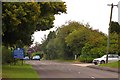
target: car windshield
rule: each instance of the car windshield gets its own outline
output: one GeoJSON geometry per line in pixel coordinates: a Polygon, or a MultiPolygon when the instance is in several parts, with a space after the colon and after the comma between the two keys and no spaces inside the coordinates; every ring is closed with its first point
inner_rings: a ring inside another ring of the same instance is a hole
{"type": "Polygon", "coordinates": [[[33,56],[36,57],[41,57],[39,56],[33,56]]]}
{"type": "Polygon", "coordinates": [[[106,58],[106,55],[105,55],[100,58],[106,58]]]}

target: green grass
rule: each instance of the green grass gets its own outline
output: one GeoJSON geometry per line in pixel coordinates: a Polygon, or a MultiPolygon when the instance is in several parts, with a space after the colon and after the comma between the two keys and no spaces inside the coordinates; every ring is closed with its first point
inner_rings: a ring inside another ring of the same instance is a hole
{"type": "Polygon", "coordinates": [[[116,62],[114,62],[106,64],[100,64],[100,66],[107,67],[116,68],[120,68],[120,61],[116,62]]]}
{"type": "Polygon", "coordinates": [[[22,64],[24,65],[18,64],[16,65],[2,65],[2,77],[5,78],[39,78],[39,77],[36,71],[34,70],[33,69],[31,65],[27,64],[22,64]]]}

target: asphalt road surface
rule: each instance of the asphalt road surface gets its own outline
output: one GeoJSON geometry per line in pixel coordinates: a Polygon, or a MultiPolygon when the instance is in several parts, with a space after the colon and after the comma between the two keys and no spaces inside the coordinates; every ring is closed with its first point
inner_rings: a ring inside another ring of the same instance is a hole
{"type": "Polygon", "coordinates": [[[73,63],[62,62],[50,61],[44,60],[46,61],[42,60],[44,61],[40,60],[42,61],[34,61],[30,60],[32,61],[27,61],[27,63],[32,64],[34,69],[38,72],[39,75],[40,73],[40,78],[94,78],[92,79],[97,78],[118,78],[118,73],[106,71],[95,69],[84,66],[83,67],[81,63],[81,66],[78,66],[73,63]]]}

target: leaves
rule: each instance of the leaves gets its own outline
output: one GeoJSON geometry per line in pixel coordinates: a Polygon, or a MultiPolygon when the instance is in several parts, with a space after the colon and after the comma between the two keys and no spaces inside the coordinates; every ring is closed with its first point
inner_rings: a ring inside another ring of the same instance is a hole
{"type": "Polygon", "coordinates": [[[39,2],[41,3],[33,2],[35,3],[29,2],[19,2],[21,3],[13,2],[6,2],[8,3],[3,3],[2,6],[3,6],[2,13],[2,23],[3,31],[2,29],[3,44],[7,46],[15,46],[20,44],[21,42],[23,46],[24,45],[29,45],[31,44],[33,40],[31,39],[31,35],[35,32],[33,31],[41,30],[45,30],[49,29],[53,27],[53,22],[55,19],[54,15],[57,14],[61,13],[65,13],[66,11],[66,4],[65,6],[64,2],[55,3],[49,2],[39,2]]]}
{"type": "Polygon", "coordinates": [[[120,32],[120,24],[119,26],[118,22],[113,22],[112,20],[110,27],[110,33],[116,32],[118,35],[120,32]]]}
{"type": "MultiPolygon", "coordinates": [[[[47,43],[46,44],[45,46],[44,44],[44,49],[45,47],[47,52],[45,52],[48,56],[53,54],[57,56],[55,57],[61,59],[74,59],[74,55],[77,54],[77,56],[79,56],[83,55],[85,57],[91,57],[91,59],[90,60],[96,57],[103,56],[101,55],[105,54],[106,50],[107,38],[103,33],[99,32],[96,30],[92,30],[89,26],[73,21],[74,22],[69,22],[69,24],[68,25],[64,25],[60,27],[62,28],[58,28],[56,32],[50,32],[50,34],[49,34],[47,39],[43,44],[47,43]]],[[[53,57],[52,55],[51,57],[53,57]]]]}

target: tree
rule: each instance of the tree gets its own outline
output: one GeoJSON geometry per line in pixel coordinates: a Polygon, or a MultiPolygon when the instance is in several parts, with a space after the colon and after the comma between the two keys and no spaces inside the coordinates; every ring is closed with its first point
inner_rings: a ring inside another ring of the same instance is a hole
{"type": "Polygon", "coordinates": [[[86,27],[80,25],[78,30],[75,30],[66,37],[65,40],[68,46],[70,46],[75,56],[76,55],[80,55],[81,53],[82,48],[85,44],[88,39],[89,33],[87,29],[88,28],[84,28],[86,27]]]}
{"type": "Polygon", "coordinates": [[[116,22],[112,21],[111,24],[110,29],[110,33],[116,32],[118,35],[120,32],[120,26],[118,22],[116,22]]]}
{"type": "Polygon", "coordinates": [[[31,2],[20,2],[22,3],[12,2],[13,3],[6,2],[8,3],[3,3],[2,6],[3,6],[2,13],[3,13],[2,16],[2,29],[3,27],[2,34],[2,40],[4,45],[7,46],[21,46],[33,44],[32,43],[31,35],[35,32],[33,31],[41,30],[45,30],[49,29],[53,27],[53,22],[55,18],[54,16],[55,14],[66,13],[66,4],[65,6],[64,2],[58,2],[60,3],[54,2],[56,3],[48,2],[38,2],[40,3],[34,2],[35,3],[31,2]]]}
{"type": "Polygon", "coordinates": [[[110,31],[110,53],[114,53],[115,55],[115,53],[120,55],[120,26],[118,22],[111,21],[113,22],[111,22],[110,31]]]}
{"type": "Polygon", "coordinates": [[[106,50],[106,43],[107,39],[106,35],[101,32],[100,32],[97,30],[92,30],[88,24],[84,24],[84,25],[78,22],[76,22],[72,21],[74,22],[70,22],[66,25],[63,25],[54,32],[50,32],[47,38],[42,45],[43,47],[44,45],[44,49],[43,49],[47,56],[47,59],[74,59],[74,55],[76,54],[78,58],[80,55],[80,59],[84,59],[84,61],[89,62],[90,62],[94,59],[93,58],[99,57],[105,54],[106,50]]]}
{"type": "Polygon", "coordinates": [[[57,51],[56,42],[53,40],[55,39],[50,39],[52,40],[49,40],[48,44],[46,46],[46,51],[47,49],[46,53],[47,59],[57,59],[58,58],[58,54],[55,53],[57,52],[56,49],[57,51]]]}
{"type": "Polygon", "coordinates": [[[58,38],[58,42],[62,44],[60,45],[59,46],[59,47],[62,51],[63,52],[59,54],[61,54],[63,59],[74,59],[74,56],[73,51],[71,47],[67,45],[66,41],[66,37],[74,31],[78,29],[80,29],[78,28],[84,24],[80,24],[79,22],[73,21],[69,21],[68,20],[67,25],[63,25],[59,28],[58,29],[56,32],[57,32],[56,38],[58,38]],[[63,48],[60,48],[61,47],[63,48]]]}
{"type": "Polygon", "coordinates": [[[75,30],[66,37],[65,40],[68,46],[70,46],[73,52],[73,54],[76,54],[78,58],[80,55],[80,60],[86,62],[91,62],[93,59],[94,58],[102,56],[104,53],[105,55],[106,49],[106,42],[107,38],[103,33],[98,31],[99,30],[92,30],[89,25],[79,25],[79,28],[75,30]]]}
{"type": "Polygon", "coordinates": [[[114,54],[118,54],[119,52],[119,43],[118,45],[119,41],[118,34],[115,32],[114,32],[110,34],[110,46],[109,53],[114,54]]]}
{"type": "Polygon", "coordinates": [[[79,23],[74,21],[70,21],[69,20],[68,25],[64,25],[59,28],[54,32],[50,32],[48,35],[47,39],[43,41],[42,45],[42,49],[47,56],[47,58],[53,59],[54,59],[54,56],[52,56],[53,54],[56,55],[56,58],[63,59],[74,59],[74,56],[69,46],[68,47],[65,41],[66,36],[67,36],[73,31],[76,29],[80,28],[79,27],[79,25],[78,27],[79,23]],[[51,58],[50,57],[51,54],[51,58]]]}

